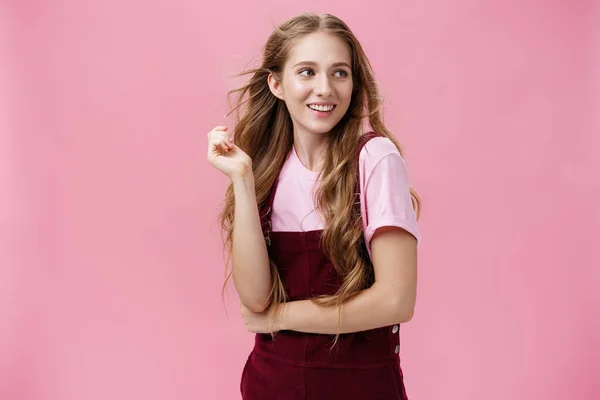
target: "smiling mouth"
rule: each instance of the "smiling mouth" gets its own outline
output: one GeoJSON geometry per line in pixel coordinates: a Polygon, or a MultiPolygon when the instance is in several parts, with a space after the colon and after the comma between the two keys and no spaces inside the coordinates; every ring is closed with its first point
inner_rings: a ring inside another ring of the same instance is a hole
{"type": "Polygon", "coordinates": [[[333,110],[336,106],[337,105],[318,105],[310,104],[306,106],[312,110],[319,112],[329,112],[333,110]]]}

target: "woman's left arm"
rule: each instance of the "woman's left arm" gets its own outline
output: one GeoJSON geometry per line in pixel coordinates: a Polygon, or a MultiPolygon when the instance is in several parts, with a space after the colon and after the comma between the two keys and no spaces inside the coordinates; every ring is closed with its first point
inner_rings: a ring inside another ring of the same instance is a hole
{"type": "MultiPolygon", "coordinates": [[[[288,302],[283,305],[275,321],[274,330],[290,330],[308,333],[329,334],[357,332],[405,322],[412,318],[416,300],[417,274],[417,241],[414,236],[400,227],[385,227],[378,228],[371,241],[371,249],[375,275],[375,282],[371,287],[360,292],[342,305],[341,321],[339,321],[338,307],[324,307],[307,300],[288,302]]],[[[242,316],[249,330],[253,332],[265,333],[270,332],[268,325],[269,319],[268,312],[256,314],[242,307],[242,316]]]]}
{"type": "Polygon", "coordinates": [[[342,305],[341,320],[340,322],[338,307],[325,307],[314,304],[311,300],[296,301],[285,304],[278,319],[278,330],[290,330],[310,333],[331,334],[357,332],[407,322],[412,318],[416,300],[417,274],[417,242],[414,236],[400,227],[380,227],[375,233],[371,241],[371,248],[376,282],[369,288],[362,291],[342,305]]]}

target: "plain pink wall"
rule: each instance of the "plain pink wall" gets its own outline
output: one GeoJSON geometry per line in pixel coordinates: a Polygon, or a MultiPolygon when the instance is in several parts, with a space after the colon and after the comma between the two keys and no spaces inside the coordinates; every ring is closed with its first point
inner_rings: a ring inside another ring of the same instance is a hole
{"type": "Polygon", "coordinates": [[[227,180],[205,162],[205,133],[215,125],[226,123],[226,91],[240,82],[227,79],[258,55],[274,24],[305,10],[335,13],[348,22],[366,48],[386,98],[386,121],[405,147],[411,181],[423,198],[419,299],[415,318],[402,329],[402,360],[411,400],[600,399],[600,353],[599,238],[600,104],[600,9],[589,2],[539,1],[370,2],[354,9],[345,1],[305,1],[293,6],[276,1],[241,2],[157,1],[13,1],[0,8],[0,52],[0,117],[0,163],[3,266],[0,270],[0,398],[4,400],[203,399],[239,399],[239,375],[253,340],[240,323],[234,290],[230,290],[228,320],[219,296],[224,271],[216,216],[227,180]]]}

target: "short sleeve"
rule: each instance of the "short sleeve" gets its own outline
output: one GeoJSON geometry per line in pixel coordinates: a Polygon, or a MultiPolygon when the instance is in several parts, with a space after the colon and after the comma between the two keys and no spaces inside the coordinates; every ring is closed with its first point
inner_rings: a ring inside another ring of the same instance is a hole
{"type": "Polygon", "coordinates": [[[414,236],[419,244],[421,240],[421,235],[417,224],[415,211],[412,204],[408,177],[406,165],[404,160],[391,140],[383,137],[376,137],[367,142],[361,151],[359,163],[361,198],[361,209],[363,220],[363,228],[365,240],[370,254],[371,254],[370,242],[378,228],[386,226],[394,226],[402,228],[414,236]]]}

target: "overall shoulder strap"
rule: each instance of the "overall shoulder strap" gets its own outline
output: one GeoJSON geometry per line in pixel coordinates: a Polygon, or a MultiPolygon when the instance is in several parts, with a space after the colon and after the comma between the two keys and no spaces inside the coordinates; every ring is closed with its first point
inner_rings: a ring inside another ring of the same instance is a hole
{"type": "Polygon", "coordinates": [[[360,154],[360,152],[366,143],[370,140],[376,137],[382,136],[372,131],[365,133],[361,136],[361,138],[360,143],[358,147],[357,153],[360,154]]]}

